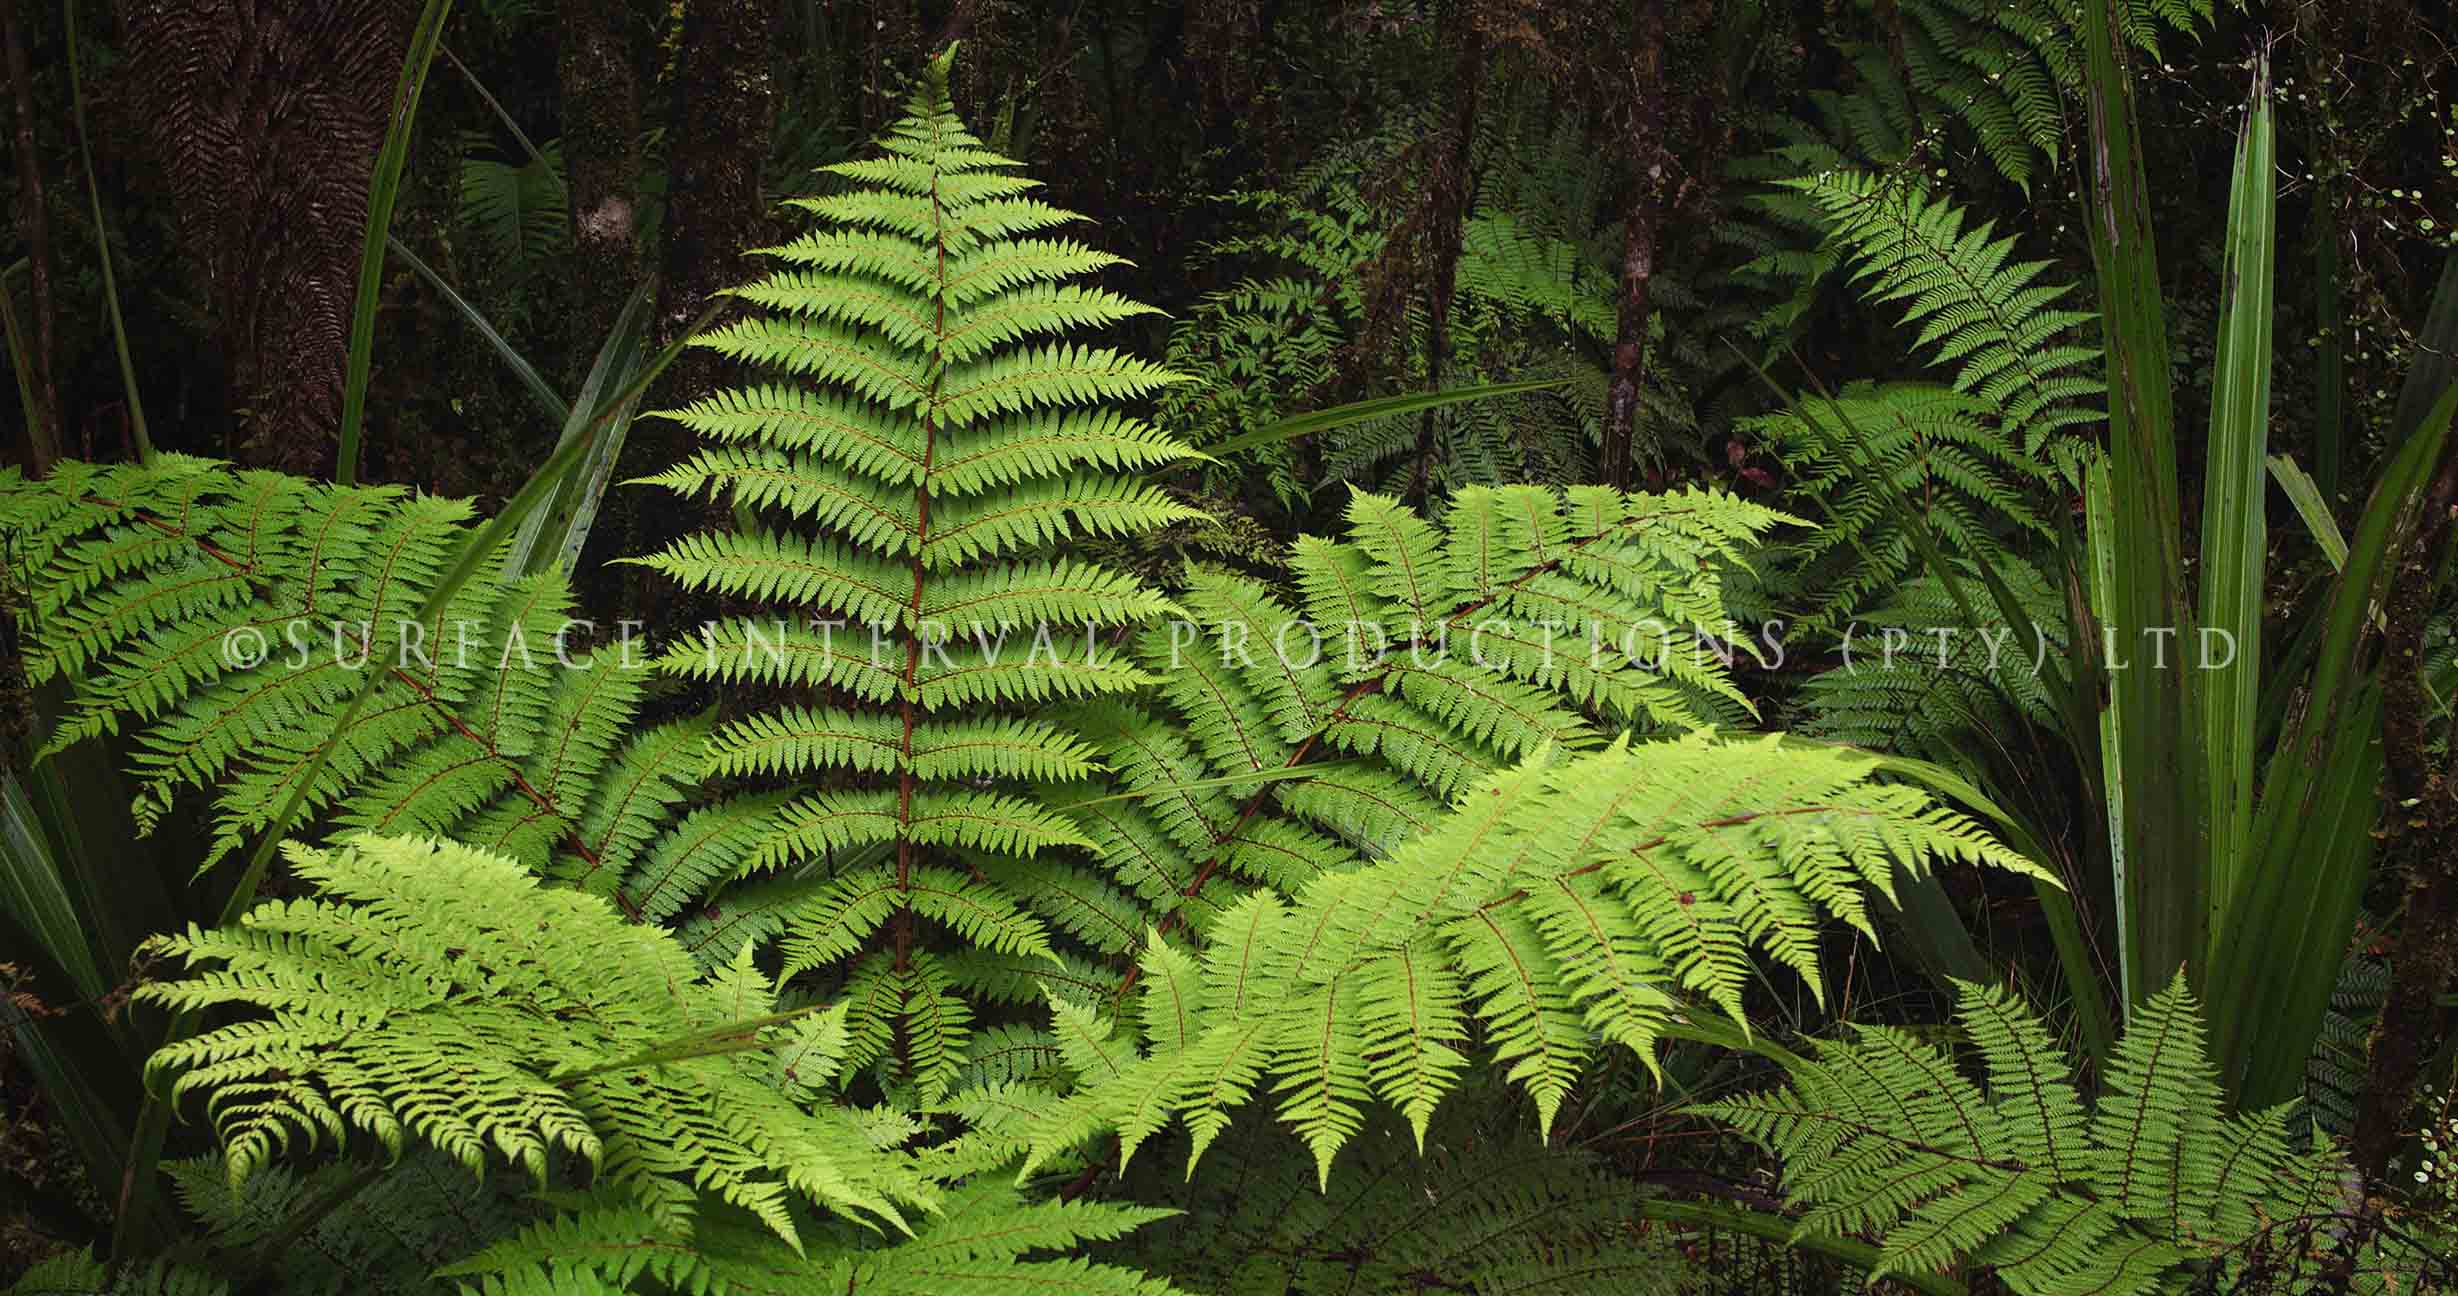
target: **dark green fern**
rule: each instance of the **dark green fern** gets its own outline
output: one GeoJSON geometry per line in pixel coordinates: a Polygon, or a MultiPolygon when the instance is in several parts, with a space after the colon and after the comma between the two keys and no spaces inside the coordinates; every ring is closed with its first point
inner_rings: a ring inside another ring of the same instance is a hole
{"type": "Polygon", "coordinates": [[[1896,1027],[1866,1027],[1791,1069],[1788,1089],[1705,1105],[1704,1112],[1731,1123],[1785,1161],[1787,1196],[1804,1208],[1800,1233],[1881,1238],[1883,1274],[1984,1270],[2022,1296],[2089,1291],[2146,1296],[2184,1290],[2311,1291],[2346,1261],[2348,1291],[2409,1293],[2451,1280],[2449,1239],[2407,1233],[2407,1225],[2363,1219],[2360,1182],[2337,1149],[2271,1112],[2228,1113],[2203,1047],[2199,1010],[2180,977],[2142,1006],[2109,1059],[2097,1100],[2086,1103],[2067,1062],[2038,1018],[2010,994],[1989,986],[1961,985],[1957,1020],[1986,1078],[1977,1084],[1934,1044],[1896,1027]]]}

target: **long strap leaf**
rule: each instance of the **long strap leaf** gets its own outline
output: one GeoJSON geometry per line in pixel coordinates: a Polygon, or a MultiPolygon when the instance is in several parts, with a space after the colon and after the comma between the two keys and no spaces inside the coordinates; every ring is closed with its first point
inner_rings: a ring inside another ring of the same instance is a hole
{"type": "Polygon", "coordinates": [[[2150,189],[2143,170],[2120,0],[2088,0],[2084,7],[2090,198],[2086,215],[2097,272],[2109,401],[2108,464],[2096,481],[2105,500],[2105,539],[2094,534],[2094,562],[2102,576],[2106,758],[2103,762],[2112,829],[2112,850],[2125,864],[2118,894],[2130,1001],[2155,993],[2179,966],[2199,966],[2206,950],[2209,821],[2197,682],[2177,646],[2193,643],[2193,611],[2186,594],[2167,337],[2150,217],[2150,189]]]}
{"type": "Polygon", "coordinates": [[[2229,899],[2251,852],[2267,548],[2265,459],[2271,378],[2275,220],[2272,110],[2267,56],[2257,56],[2247,113],[2238,141],[2230,207],[2201,520],[2199,625],[2195,642],[2174,645],[2193,660],[2190,676],[2200,694],[2205,787],[2209,798],[2209,881],[2205,898],[2212,932],[2224,931],[2229,899]]]}
{"type": "Polygon", "coordinates": [[[345,373],[335,481],[342,486],[354,484],[357,478],[373,344],[374,324],[390,227],[425,79],[453,0],[428,0],[413,33],[395,96],[393,116],[371,178],[367,215],[345,373]]]}
{"type": "Polygon", "coordinates": [[[1557,387],[1570,381],[1566,378],[1509,382],[1399,395],[1350,403],[1285,419],[1208,447],[1210,457],[1220,458],[1265,445],[1281,443],[1359,423],[1408,415],[1454,404],[1557,387]]]}
{"type": "Polygon", "coordinates": [[[106,311],[112,330],[116,358],[121,373],[131,433],[141,462],[152,463],[154,454],[128,342],[125,323],[118,302],[114,266],[87,134],[80,66],[77,15],[79,0],[66,0],[64,5],[73,119],[95,233],[106,311]]]}
{"type": "Polygon", "coordinates": [[[387,235],[387,244],[391,254],[406,264],[440,294],[478,331],[530,394],[559,426],[572,418],[572,408],[553,389],[539,372],[501,333],[493,324],[422,259],[396,237],[387,235]]]}

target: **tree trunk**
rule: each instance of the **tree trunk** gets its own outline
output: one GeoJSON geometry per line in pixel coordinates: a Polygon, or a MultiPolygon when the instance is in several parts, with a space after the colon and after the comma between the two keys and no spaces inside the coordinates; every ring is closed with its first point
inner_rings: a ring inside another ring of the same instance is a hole
{"type": "Polygon", "coordinates": [[[1643,376],[1664,172],[1663,136],[1666,130],[1663,68],[1666,26],[1663,0],[1641,0],[1635,9],[1632,42],[1634,64],[1623,128],[1626,162],[1630,171],[1621,262],[1616,340],[1599,463],[1602,484],[1625,490],[1632,484],[1639,388],[1643,376]]]}
{"type": "Polygon", "coordinates": [[[17,159],[21,229],[27,245],[32,334],[26,341],[30,387],[28,440],[29,466],[34,477],[46,476],[60,455],[58,398],[53,372],[55,317],[51,292],[51,263],[45,191],[35,149],[34,112],[30,70],[17,12],[19,0],[0,0],[0,32],[15,105],[14,149],[17,159]]]}
{"type": "MultiPolygon", "coordinates": [[[[669,175],[660,251],[662,282],[656,336],[661,345],[684,330],[719,290],[751,277],[743,250],[758,243],[767,218],[761,185],[775,113],[775,86],[770,64],[774,5],[766,0],[731,0],[725,3],[693,3],[686,9],[667,136],[669,175]]],[[[712,356],[694,352],[677,361],[663,384],[672,397],[687,399],[703,393],[717,376],[712,356]]]]}
{"type": "Polygon", "coordinates": [[[562,105],[562,154],[566,177],[566,199],[579,265],[579,294],[565,318],[567,389],[576,394],[640,273],[635,200],[640,164],[641,116],[631,43],[623,26],[628,7],[617,0],[560,0],[558,74],[562,105]]]}
{"type": "Polygon", "coordinates": [[[167,183],[180,241],[203,286],[210,314],[219,324],[234,400],[247,414],[233,458],[319,477],[332,466],[370,179],[387,127],[416,6],[411,0],[120,0],[127,64],[119,81],[155,166],[167,183]]]}

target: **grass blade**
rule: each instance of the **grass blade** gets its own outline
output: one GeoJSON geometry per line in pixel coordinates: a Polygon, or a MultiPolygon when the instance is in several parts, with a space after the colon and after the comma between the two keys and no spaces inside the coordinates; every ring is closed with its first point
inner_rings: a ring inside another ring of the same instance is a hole
{"type": "Polygon", "coordinates": [[[2265,459],[2271,378],[2275,220],[2273,144],[2268,60],[2257,55],[2247,115],[2239,136],[2232,183],[2202,511],[2199,629],[2194,642],[2175,645],[2195,661],[2190,676],[2200,692],[2204,785],[2208,799],[2209,875],[2204,896],[2211,933],[2224,931],[2229,900],[2252,851],[2257,720],[2267,548],[2265,459]],[[2226,652],[2210,648],[2211,637],[2224,636],[2226,652]]]}
{"type": "Polygon", "coordinates": [[[2417,336],[2413,363],[2392,416],[2390,444],[2402,447],[2425,427],[2446,390],[2458,379],[2458,255],[2445,259],[2427,320],[2417,336]]]}
{"type": "Polygon", "coordinates": [[[66,38],[73,118],[95,232],[104,300],[125,392],[130,428],[140,461],[151,463],[154,453],[117,296],[114,266],[88,139],[80,67],[77,16],[78,0],[64,0],[66,38]]]}
{"type": "MultiPolygon", "coordinates": [[[[552,506],[531,515],[515,541],[507,569],[527,575],[551,562],[573,571],[637,409],[637,396],[622,401],[598,431],[591,450],[579,470],[559,487],[552,506]],[[543,535],[552,539],[542,548],[538,542],[543,535]]],[[[637,371],[646,319],[654,293],[654,280],[642,282],[626,303],[601,347],[558,444],[599,425],[601,393],[625,387],[637,371]]]]}
{"type": "Polygon", "coordinates": [[[1276,444],[1359,423],[1417,413],[1447,405],[1562,386],[1571,380],[1563,378],[1501,383],[1406,394],[1356,402],[1288,418],[1205,448],[1206,453],[1216,459],[1265,445],[1276,444]]]}
{"type": "Polygon", "coordinates": [[[390,227],[425,80],[453,0],[428,0],[413,32],[395,96],[392,119],[371,177],[366,224],[346,365],[335,477],[336,484],[348,486],[357,479],[372,353],[375,318],[390,227]]]}
{"type": "Polygon", "coordinates": [[[2296,465],[2291,456],[2283,454],[2270,457],[2267,465],[2271,477],[2276,481],[2334,570],[2344,569],[2348,551],[2347,541],[2330,511],[2321,485],[2296,465]]]}
{"type": "Polygon", "coordinates": [[[100,963],[70,895],[57,849],[35,814],[34,805],[16,776],[0,776],[0,912],[17,925],[26,944],[19,948],[38,954],[59,970],[79,996],[97,998],[109,988],[100,963]]]}
{"type": "Polygon", "coordinates": [[[2168,346],[2126,46],[2119,28],[2120,0],[2089,0],[2084,6],[2090,205],[2086,215],[2097,274],[2109,402],[2108,461],[2094,472],[2093,571],[2108,706],[2103,710],[2103,757],[2127,1000],[2156,991],[2180,965],[2199,973],[2206,950],[2209,850],[2206,779],[2196,682],[2177,651],[2151,655],[2163,635],[2173,644],[2192,643],[2191,605],[2187,602],[2168,346]]]}
{"type": "MultiPolygon", "coordinates": [[[[2123,714],[2102,697],[2099,732],[2112,894],[2117,902],[2115,908],[2120,1000],[2131,1007],[2136,980],[2135,950],[2128,918],[2128,841],[2124,801],[2128,787],[2123,714]]],[[[2076,635],[2077,644],[2091,644],[2094,638],[2087,631],[2106,624],[2116,599],[2116,543],[2108,460],[2103,454],[2092,460],[2085,483],[2087,579],[2091,620],[2076,635]]]]}
{"type": "Polygon", "coordinates": [[[565,424],[572,416],[572,409],[553,389],[533,365],[511,345],[483,314],[463,298],[434,270],[395,237],[387,235],[387,244],[392,255],[400,259],[442,295],[485,339],[530,394],[557,424],[565,424]]]}

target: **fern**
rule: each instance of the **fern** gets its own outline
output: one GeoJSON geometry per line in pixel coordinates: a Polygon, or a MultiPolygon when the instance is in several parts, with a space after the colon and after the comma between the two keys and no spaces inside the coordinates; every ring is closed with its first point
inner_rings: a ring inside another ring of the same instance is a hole
{"type": "MultiPolygon", "coordinates": [[[[2060,592],[2029,564],[2010,557],[1997,559],[1997,572],[2045,640],[2023,640],[1984,602],[1976,608],[1986,620],[1971,625],[1940,579],[1925,575],[1907,582],[1854,626],[1842,664],[1809,678],[1798,695],[1801,731],[1875,751],[1898,752],[1954,766],[1979,782],[1985,760],[1970,752],[1972,735],[1996,735],[1999,747],[2027,727],[2054,733],[2056,722],[2042,664],[2065,652],[2065,608],[2060,592]]],[[[1974,597],[1982,588],[1980,574],[1965,568],[1959,576],[1974,597]]]]}
{"type": "Polygon", "coordinates": [[[289,848],[291,868],[326,898],[265,903],[235,928],[156,939],[159,953],[209,971],[140,988],[140,998],[186,1012],[235,1005],[266,1012],[163,1047],[147,1070],[174,1077],[173,1095],[203,1091],[227,1150],[229,1176],[240,1181],[294,1141],[364,1132],[397,1156],[411,1141],[440,1149],[474,1173],[501,1161],[543,1182],[559,1162],[580,1160],[667,1227],[687,1227],[702,1191],[755,1217],[790,1244],[798,1238],[789,1203],[799,1197],[838,1213],[895,1224],[934,1196],[917,1174],[880,1151],[853,1117],[831,1108],[804,1109],[775,1090],[776,1061],[741,1049],[778,1030],[768,983],[743,957],[704,977],[664,934],[628,923],[603,899],[541,886],[512,860],[455,845],[362,836],[332,851],[289,848]]]}
{"type": "MultiPolygon", "coordinates": [[[[578,1171],[586,1191],[554,1197],[560,1212],[523,1225],[498,1213],[484,1230],[465,1206],[449,1264],[412,1239],[374,1239],[447,1276],[478,1277],[483,1291],[622,1290],[643,1273],[696,1291],[770,1290],[783,1273],[858,1292],[988,1291],[999,1274],[1029,1274],[1071,1290],[1161,1296],[1172,1289],[1127,1270],[1020,1256],[1113,1238],[1163,1212],[1115,1207],[1029,1203],[992,1184],[947,1191],[905,1145],[920,1129],[904,1114],[814,1102],[851,1052],[846,1003],[781,1010],[748,950],[706,976],[672,937],[627,921],[602,899],[540,884],[514,861],[450,844],[361,836],[332,851],[290,850],[294,871],[321,895],[260,905],[231,929],[155,939],[155,951],[189,964],[189,977],[142,986],[139,997],[182,1010],[237,1006],[258,1012],[158,1051],[148,1071],[173,1077],[173,1098],[200,1092],[224,1142],[224,1157],[179,1171],[187,1199],[231,1241],[254,1239],[311,1189],[267,1159],[297,1146],[367,1134],[398,1157],[415,1145],[472,1173],[503,1164],[536,1189],[578,1171]]],[[[328,1219],[294,1269],[300,1281],[319,1282],[317,1260],[367,1259],[365,1237],[324,1240],[341,1222],[328,1219]]],[[[393,1187],[451,1193],[429,1172],[408,1182],[395,1172],[393,1187]]]]}
{"type": "Polygon", "coordinates": [[[302,1172],[283,1164],[265,1164],[234,1184],[223,1156],[189,1157],[164,1166],[189,1214],[201,1222],[203,1240],[221,1254],[262,1255],[267,1276],[285,1293],[433,1292],[432,1271],[467,1253],[474,1239],[510,1232],[537,1212],[517,1197],[507,1175],[480,1182],[442,1153],[422,1147],[381,1168],[336,1161],[302,1172]],[[284,1228],[302,1219],[313,1219],[306,1230],[290,1234],[284,1228]]]}
{"type": "Polygon", "coordinates": [[[1179,1288],[1129,1269],[1072,1256],[1047,1257],[1035,1253],[1075,1250],[1112,1240],[1168,1211],[1085,1202],[1031,1203],[999,1184],[976,1184],[950,1194],[943,1209],[891,1246],[864,1245],[847,1236],[838,1247],[801,1256],[781,1249],[770,1238],[735,1227],[703,1228],[687,1239],[678,1237],[652,1217],[619,1207],[597,1206],[524,1231],[446,1269],[447,1275],[480,1280],[471,1290],[493,1296],[569,1296],[570,1292],[622,1291],[646,1277],[669,1289],[723,1295],[822,1290],[852,1296],[1002,1296],[1021,1287],[1094,1296],[1177,1296],[1179,1288]]]}
{"type": "MultiPolygon", "coordinates": [[[[2306,1068],[2306,1097],[2315,1123],[2336,1136],[2346,1137],[2354,1128],[2364,1089],[2373,1024],[2388,996],[2390,978],[2386,961],[2358,947],[2351,949],[2343,961],[2306,1068]]],[[[2368,916],[2361,921],[2368,927],[2373,923],[2368,916]]]]}
{"type": "Polygon", "coordinates": [[[2015,239],[1996,235],[1992,222],[1970,225],[1963,210],[1950,201],[1867,173],[1840,171],[1792,182],[1822,208],[1854,262],[1864,297],[1872,304],[1901,303],[1903,324],[1920,329],[1914,346],[1931,350],[1934,364],[1954,366],[1953,388],[1988,405],[2011,443],[2029,456],[2049,457],[2066,429],[2098,422],[2105,415],[2090,404],[2105,393],[2092,368],[2100,352],[2074,333],[2093,318],[2087,313],[2057,307],[2072,286],[2040,282],[2049,263],[2015,261],[2015,239]]]}
{"type": "Polygon", "coordinates": [[[1447,1113],[1429,1136],[1422,1156],[1398,1122],[1376,1118],[1357,1138],[1354,1155],[1321,1189],[1266,1122],[1241,1119],[1210,1153],[1203,1176],[1182,1180],[1168,1157],[1141,1164],[1127,1186],[1141,1199],[1169,1201],[1184,1210],[1179,1220],[1139,1230],[1122,1251],[1138,1264],[1204,1290],[1315,1296],[1429,1290],[1492,1292],[1570,1291],[1641,1296],[1702,1289],[1705,1277],[1663,1231],[1633,1232],[1638,1194],[1631,1182],[1579,1150],[1521,1145],[1512,1131],[1447,1113]]]}
{"type": "Polygon", "coordinates": [[[1804,1208],[1799,1234],[1878,1234],[1882,1273],[1926,1273],[1980,1266],[2014,1292],[2168,1293],[2197,1281],[2216,1291],[2255,1281],[2294,1291],[2330,1272],[2342,1255],[2353,1263],[2353,1291],[2415,1291],[2446,1254],[2363,1221],[2356,1177],[2337,1150],[2325,1143],[2306,1151],[2278,1112],[2227,1114],[2203,1047],[2198,1009],[2180,977],[2138,1012],[2110,1058],[2099,1099],[2088,1106],[2038,1017],[2003,990],[1963,984],[1956,1018],[1984,1069],[1985,1085],[1967,1078],[1944,1051],[1899,1028],[1868,1027],[1793,1068],[1788,1089],[1704,1106],[1786,1162],[1789,1199],[1804,1208]]]}
{"type": "MultiPolygon", "coordinates": [[[[1860,84],[1851,93],[1818,92],[1819,111],[1837,128],[1830,137],[1837,147],[1820,161],[1885,166],[1946,151],[1949,124],[2004,178],[2029,193],[2046,165],[2052,169],[2063,160],[2069,125],[2068,98],[2079,95],[2082,82],[2079,0],[1905,0],[1884,9],[1865,0],[1859,7],[1873,17],[1891,7],[1892,23],[1862,39],[1845,41],[1841,50],[1857,71],[1860,84]]],[[[2164,37],[2193,34],[2214,20],[2214,0],[2127,0],[2116,7],[2119,32],[2137,49],[2157,60],[2164,37]]]]}
{"type": "Polygon", "coordinates": [[[468,504],[385,488],[331,488],[268,472],[235,472],[211,462],[166,455],[153,467],[65,464],[44,483],[0,474],[0,514],[12,536],[9,555],[31,593],[28,677],[69,682],[71,704],[45,754],[95,735],[128,732],[140,828],[150,829],[184,789],[209,788],[218,814],[202,863],[209,866],[271,821],[328,735],[335,751],[303,805],[355,828],[444,834],[575,876],[602,874],[611,889],[634,850],[661,821],[672,796],[617,803],[661,776],[638,768],[642,743],[624,743],[646,678],[625,644],[592,650],[569,617],[570,593],[560,573],[512,578],[493,562],[436,613],[417,617],[445,556],[468,537],[468,504]],[[352,692],[369,669],[380,678],[348,730],[335,732],[352,692]],[[597,780],[608,769],[632,776],[621,788],[597,780]]]}
{"type": "MultiPolygon", "coordinates": [[[[1762,150],[1733,160],[1731,178],[1755,185],[1715,235],[1747,250],[1749,262],[1738,277],[1772,291],[1775,300],[1747,326],[1753,336],[1788,338],[1814,303],[1821,283],[1839,263],[1826,212],[1784,185],[1848,171],[1884,175],[1892,185],[1909,186],[1944,176],[1968,193],[2002,177],[2028,194],[2072,152],[2067,142],[2081,116],[2080,0],[1898,0],[1885,6],[1866,0],[1857,7],[1869,25],[1839,41],[1838,52],[1852,70],[1844,89],[1812,88],[1802,95],[1799,113],[1767,112],[1749,119],[1749,133],[1767,142],[1762,150]],[[1946,164],[1975,160],[1980,170],[1946,164]]],[[[2214,19],[2214,0],[2129,0],[2115,7],[2120,33],[2155,62],[2166,38],[2201,32],[2214,19]]]]}
{"type": "Polygon", "coordinates": [[[1904,325],[1917,329],[1915,344],[1953,372],[1948,385],[1904,382],[1852,386],[1833,399],[1804,400],[1791,410],[1744,421],[1752,434],[1772,442],[1797,473],[1797,493],[1821,502],[1830,522],[1797,550],[1790,582],[1816,600],[1804,622],[1813,633],[1833,631],[1918,564],[1918,546],[1906,527],[1919,524],[1948,556],[2003,563],[2020,534],[2048,535],[2052,510],[2065,506],[2059,479],[2074,481],[2081,428],[2102,419],[2096,350],[2075,337],[2091,316],[2057,306],[2071,287],[2040,282],[2047,263],[2014,261],[2014,242],[1985,223],[1972,226],[1954,203],[1867,173],[1840,171],[1788,182],[1823,214],[1871,304],[1900,303],[1904,325]]]}
{"type": "Polygon", "coordinates": [[[567,232],[567,206],[560,141],[547,141],[536,156],[513,162],[479,155],[491,142],[485,133],[473,133],[463,139],[457,179],[460,219],[483,243],[515,267],[531,265],[563,245],[567,232]]]}
{"type": "Polygon", "coordinates": [[[7,1291],[7,1296],[229,1296],[229,1284],[200,1269],[165,1261],[114,1269],[85,1253],[63,1252],[33,1264],[7,1291]]]}
{"type": "Polygon", "coordinates": [[[1803,623],[1805,634],[1829,633],[1916,570],[1922,562],[1919,540],[1908,528],[1919,525],[1943,552],[1957,556],[1984,555],[2002,564],[2018,541],[2052,534],[2039,510],[2052,476],[2046,467],[2008,446],[1983,403],[1940,386],[1913,383],[1853,384],[1831,399],[1806,401],[1794,411],[1741,420],[1743,429],[1774,444],[1792,472],[1791,491],[1822,506],[1826,523],[1793,548],[1785,582],[1815,595],[1818,605],[1803,623]]]}
{"type": "Polygon", "coordinates": [[[640,562],[684,585],[775,610],[720,622],[701,643],[674,646],[656,665],[685,678],[776,684],[837,705],[789,706],[732,719],[711,734],[706,771],[825,784],[783,803],[755,796],[712,809],[698,832],[741,839],[728,861],[750,872],[834,866],[775,911],[788,976],[826,964],[876,992],[856,997],[854,1038],[879,1044],[892,1028],[900,1068],[932,1092],[961,1066],[970,1017],[943,965],[913,943],[913,920],[927,918],[988,951],[1025,958],[1050,954],[1049,932],[1017,892],[1018,861],[1091,841],[1038,788],[1091,773],[1093,750],[1050,716],[1052,703],[1137,689],[1152,679],[1113,646],[1114,630],[1159,614],[1168,602],[1136,578],[1052,551],[1087,538],[1128,537],[1199,515],[1128,474],[1186,453],[1164,434],[1107,406],[1157,393],[1177,376],[1116,352],[1053,340],[1138,317],[1148,308],[1070,281],[1118,260],[1047,232],[1078,218],[1027,196],[1034,185],[965,130],[948,103],[946,57],[934,63],[880,157],[825,168],[856,187],[792,204],[820,219],[817,230],[766,252],[781,268],[733,294],[761,310],[694,343],[792,379],[724,392],[669,413],[710,445],[653,483],[727,499],[757,524],[688,538],[640,562]],[[846,868],[846,851],[885,846],[878,863],[846,868]]]}
{"type": "Polygon", "coordinates": [[[1468,787],[1452,809],[1375,864],[1317,875],[1288,898],[1258,890],[1211,918],[1199,957],[1148,937],[1139,981],[1141,1033],[1092,1004],[1057,1002],[1058,1038],[1076,1089],[1067,1097],[1021,1104],[1015,1087],[958,1097],[986,1143],[1030,1148],[1029,1166],[1108,1128],[1118,1131],[1122,1159],[1181,1114],[1198,1157],[1240,1106],[1266,1087],[1325,1175],[1377,1102],[1401,1109],[1422,1141],[1435,1104],[1458,1084],[1472,1023],[1548,1128],[1600,1039],[1652,1058],[1652,1045],[1701,1001],[1740,1021],[1742,989],[1761,953],[1819,987],[1815,933],[1828,918],[1869,930],[1863,891],[1890,893],[1892,869],[1922,870],[1935,857],[2037,872],[1913,790],[1868,782],[1872,766],[1849,753],[1693,736],[1562,758],[1541,747],[1527,762],[1468,787]],[[1200,1030],[1148,1029],[1178,1019],[1188,998],[1199,1001],[1200,1030]]]}
{"type": "MultiPolygon", "coordinates": [[[[1585,486],[1562,493],[1525,486],[1462,490],[1441,526],[1383,496],[1354,495],[1347,540],[1304,538],[1293,549],[1297,599],[1231,571],[1193,567],[1178,598],[1186,617],[1142,633],[1137,658],[1163,681],[1155,697],[1084,707],[1077,723],[1109,769],[1112,792],[1087,788],[1066,801],[1094,844],[1095,872],[1054,861],[1041,869],[1031,903],[1105,953],[1128,960],[1144,945],[1146,913],[1168,930],[1207,931],[1250,886],[1292,894],[1320,874],[1344,871],[1429,829],[1459,792],[1548,744],[1569,752],[1598,746],[1620,730],[1670,731],[1739,721],[1751,714],[1727,667],[1736,634],[1727,626],[1721,590],[1780,514],[1707,491],[1641,497],[1585,486]]],[[[1040,1000],[1030,980],[1011,984],[1022,999],[1040,1000]]],[[[1115,988],[1113,973],[1092,994],[1115,988]]]]}

